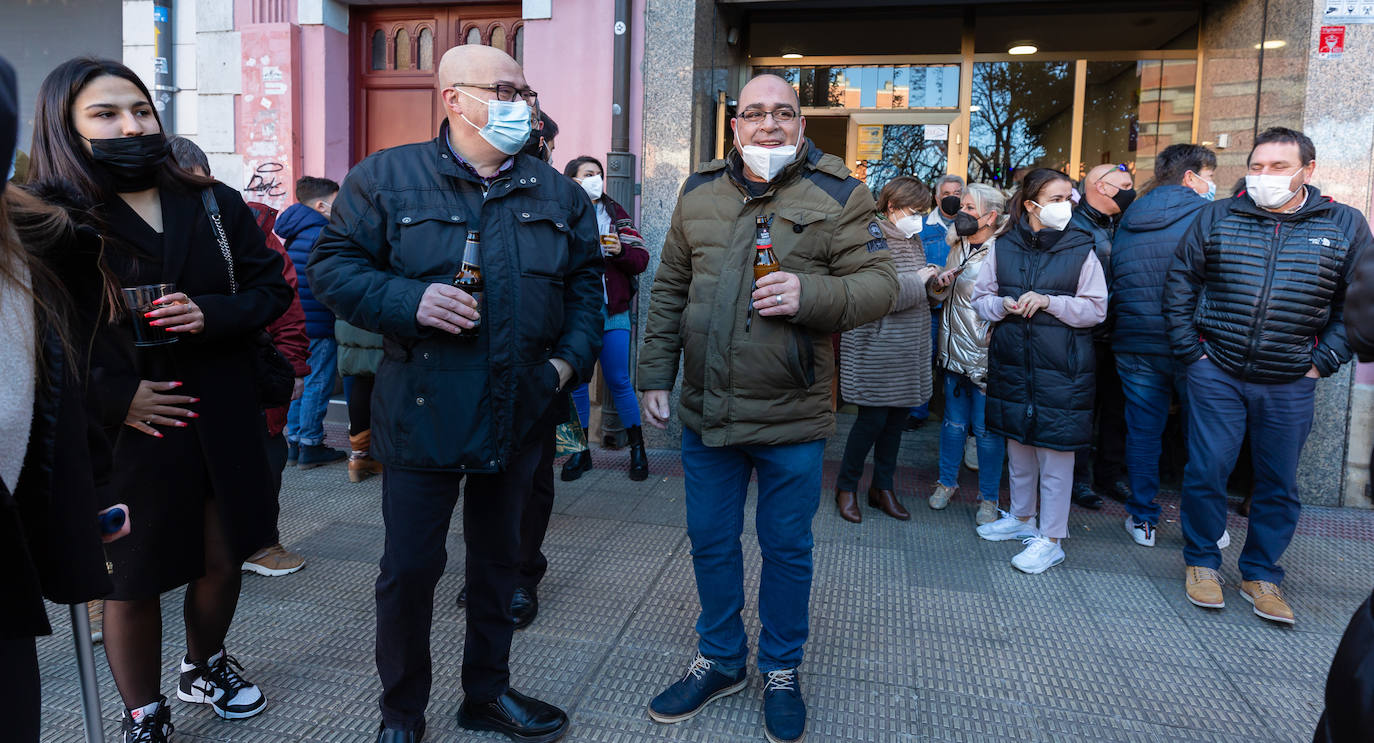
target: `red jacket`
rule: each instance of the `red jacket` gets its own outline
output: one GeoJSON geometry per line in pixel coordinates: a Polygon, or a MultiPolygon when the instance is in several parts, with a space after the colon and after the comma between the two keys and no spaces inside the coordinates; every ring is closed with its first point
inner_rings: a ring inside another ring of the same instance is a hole
{"type": "Polygon", "coordinates": [[[618,255],[605,258],[606,311],[608,315],[614,315],[627,311],[637,290],[638,275],[646,269],[650,256],[643,246],[642,238],[633,225],[632,218],[624,208],[608,196],[603,194],[602,201],[619,236],[622,249],[618,255]]]}
{"type": "MultiPolygon", "coordinates": [[[[296,270],[283,245],[273,232],[277,211],[271,207],[257,202],[247,202],[266,238],[267,245],[277,252],[283,258],[283,276],[294,292],[290,306],[280,317],[266,328],[279,352],[292,366],[297,377],[304,377],[309,374],[309,340],[305,328],[305,316],[297,294],[298,282],[296,270]]],[[[288,406],[265,410],[268,434],[275,437],[283,431],[286,422],[288,406]]]]}

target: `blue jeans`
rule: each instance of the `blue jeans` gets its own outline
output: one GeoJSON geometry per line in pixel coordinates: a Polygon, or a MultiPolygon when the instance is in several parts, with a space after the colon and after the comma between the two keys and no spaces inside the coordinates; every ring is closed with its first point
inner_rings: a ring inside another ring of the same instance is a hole
{"type": "MultiPolygon", "coordinates": [[[[935,362],[938,357],[938,348],[942,305],[931,308],[931,346],[932,352],[931,365],[933,374],[935,362]]],[[[925,421],[929,416],[930,400],[917,406],[910,408],[909,416],[925,421]]]]}
{"type": "Polygon", "coordinates": [[[1188,462],[1185,469],[1181,514],[1185,564],[1219,569],[1222,555],[1216,544],[1226,526],[1226,485],[1248,430],[1255,477],[1247,537],[1238,562],[1243,579],[1281,583],[1285,571],[1276,564],[1291,541],[1301,510],[1296,479],[1298,458],[1313,423],[1315,379],[1305,377],[1283,384],[1259,384],[1240,381],[1205,359],[1188,366],[1188,462]]]}
{"type": "MultiPolygon", "coordinates": [[[[630,331],[621,329],[603,331],[603,343],[600,353],[601,369],[612,397],[616,412],[625,427],[641,426],[639,403],[631,381],[629,366],[629,353],[630,331]]],[[[572,395],[579,419],[584,429],[589,425],[590,405],[588,385],[584,384],[575,389],[572,395]]]]}
{"type": "Polygon", "coordinates": [[[336,372],[337,342],[332,338],[311,339],[309,344],[311,372],[305,378],[301,398],[292,402],[289,407],[285,432],[288,442],[304,445],[321,445],[324,439],[323,423],[333,389],[336,372]]]}
{"type": "Polygon", "coordinates": [[[1133,497],[1125,504],[1126,511],[1137,521],[1157,526],[1161,510],[1156,500],[1160,485],[1159,464],[1162,451],[1162,441],[1168,418],[1171,400],[1175,394],[1186,408],[1187,370],[1172,357],[1125,353],[1116,355],[1116,365],[1123,389],[1126,428],[1125,462],[1133,497]]]}
{"type": "Polygon", "coordinates": [[[748,642],[741,616],[744,600],[742,538],[747,490],[752,472],[759,474],[756,525],[762,560],[758,607],[762,628],[758,643],[758,666],[761,673],[799,666],[809,630],[809,600],[812,576],[812,520],[818,508],[825,440],[797,444],[708,447],[691,429],[683,429],[682,460],[685,479],[687,527],[692,546],[693,564],[701,608],[696,628],[700,638],[698,652],[729,670],[743,667],[748,657],[748,642]]]}
{"type": "Polygon", "coordinates": [[[940,439],[938,483],[955,488],[966,441],[970,428],[976,440],[979,467],[978,474],[980,496],[986,500],[997,502],[1001,485],[1006,446],[1004,438],[988,431],[985,425],[985,393],[966,376],[946,370],[944,377],[945,407],[940,439]]]}

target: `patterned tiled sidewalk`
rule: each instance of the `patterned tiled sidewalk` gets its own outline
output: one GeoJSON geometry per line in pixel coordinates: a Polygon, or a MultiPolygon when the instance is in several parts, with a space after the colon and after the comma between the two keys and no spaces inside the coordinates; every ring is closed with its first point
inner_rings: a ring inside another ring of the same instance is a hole
{"type": "MultiPolygon", "coordinates": [[[[1245,520],[1232,515],[1225,567],[1228,607],[1216,613],[1194,608],[1184,599],[1176,498],[1167,503],[1157,549],[1131,544],[1116,503],[1097,513],[1073,510],[1066,563],[1040,576],[1022,576],[1008,562],[1020,545],[982,542],[972,532],[974,473],[964,472],[960,496],[942,513],[923,506],[934,476],[936,425],[906,435],[897,485],[914,517],[904,524],[867,509],[861,526],[841,521],[827,496],[814,522],[816,570],[803,690],[810,709],[807,741],[1310,741],[1330,660],[1348,617],[1374,584],[1374,513],[1308,507],[1288,555],[1286,589],[1299,618],[1295,629],[1265,624],[1234,591],[1245,520]]],[[[647,699],[682,672],[693,651],[696,600],[684,523],[682,469],[674,451],[651,451],[652,478],[639,484],[625,478],[625,452],[597,452],[595,470],[575,483],[561,483],[546,548],[553,568],[540,590],[541,616],[513,643],[512,664],[516,688],[565,707],[573,719],[568,741],[632,743],[657,740],[719,742],[762,741],[761,681],[679,726],[657,726],[643,714],[647,699]]],[[[378,480],[350,486],[340,465],[287,474],[282,500],[283,541],[309,558],[305,571],[282,579],[248,576],[229,647],[270,697],[267,712],[249,721],[221,722],[206,709],[172,702],[177,741],[369,743],[375,734],[378,687],[373,664],[373,585],[383,541],[378,480]]],[[[470,734],[456,727],[463,614],[454,605],[464,567],[461,537],[455,521],[446,576],[438,588],[428,741],[502,741],[494,734],[470,734]]],[[[45,742],[82,740],[75,669],[66,612],[53,607],[56,635],[39,641],[43,674],[45,742]]],[[[183,641],[180,591],[165,596],[164,689],[171,694],[183,641]]],[[[96,650],[108,741],[118,741],[118,704],[102,651],[96,650]]],[[[747,625],[756,637],[757,546],[746,537],[747,625]]],[[[844,425],[827,450],[827,494],[843,442],[844,425]]]]}

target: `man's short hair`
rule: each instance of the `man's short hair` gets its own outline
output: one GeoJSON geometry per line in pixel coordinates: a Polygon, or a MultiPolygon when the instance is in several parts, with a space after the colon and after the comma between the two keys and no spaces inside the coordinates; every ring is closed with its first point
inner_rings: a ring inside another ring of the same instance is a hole
{"type": "Polygon", "coordinates": [[[303,204],[309,205],[314,201],[327,198],[338,192],[340,188],[336,182],[328,179],[309,176],[304,176],[297,180],[295,187],[296,200],[303,204]]]}
{"type": "Polygon", "coordinates": [[[1298,145],[1301,164],[1305,166],[1315,160],[1315,147],[1311,139],[1298,130],[1282,127],[1271,127],[1258,134],[1246,163],[1248,164],[1256,148],[1263,144],[1274,143],[1289,143],[1298,145]]]}
{"type": "Polygon", "coordinates": [[[1156,185],[1180,185],[1186,173],[1190,171],[1198,175],[1204,169],[1215,169],[1217,165],[1216,155],[1209,149],[1198,144],[1182,143],[1168,146],[1155,157],[1154,177],[1156,185]]]}
{"type": "Polygon", "coordinates": [[[206,176],[210,175],[211,171],[207,156],[201,148],[189,139],[181,136],[176,136],[169,139],[167,143],[172,158],[182,169],[193,171],[200,168],[206,176]]]}
{"type": "Polygon", "coordinates": [[[953,183],[957,184],[962,192],[965,187],[965,182],[963,178],[955,174],[946,174],[936,181],[934,188],[931,190],[935,193],[938,194],[943,185],[947,183],[953,183]]]}

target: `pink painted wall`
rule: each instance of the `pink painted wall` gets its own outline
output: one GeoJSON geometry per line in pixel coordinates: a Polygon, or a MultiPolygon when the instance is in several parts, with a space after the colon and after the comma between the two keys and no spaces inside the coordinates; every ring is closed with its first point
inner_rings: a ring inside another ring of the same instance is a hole
{"type": "Polygon", "coordinates": [[[302,110],[300,134],[303,163],[302,174],[342,181],[349,167],[352,87],[350,80],[349,35],[325,25],[305,25],[301,28],[301,92],[302,110]]]}
{"type": "MultiPolygon", "coordinates": [[[[561,170],[566,163],[582,155],[590,155],[604,161],[611,144],[613,81],[613,2],[599,1],[583,3],[554,3],[552,19],[526,21],[524,63],[527,81],[540,95],[540,106],[559,123],[560,133],[555,143],[553,166],[561,170]]],[[[631,29],[630,150],[642,161],[643,47],[643,22],[646,0],[633,0],[631,29]]]]}
{"type": "Polygon", "coordinates": [[[247,200],[261,202],[280,210],[292,201],[294,180],[301,174],[301,151],[298,140],[301,107],[299,27],[288,23],[246,25],[241,29],[242,51],[242,92],[237,105],[239,150],[244,158],[246,183],[241,187],[247,200]]]}

